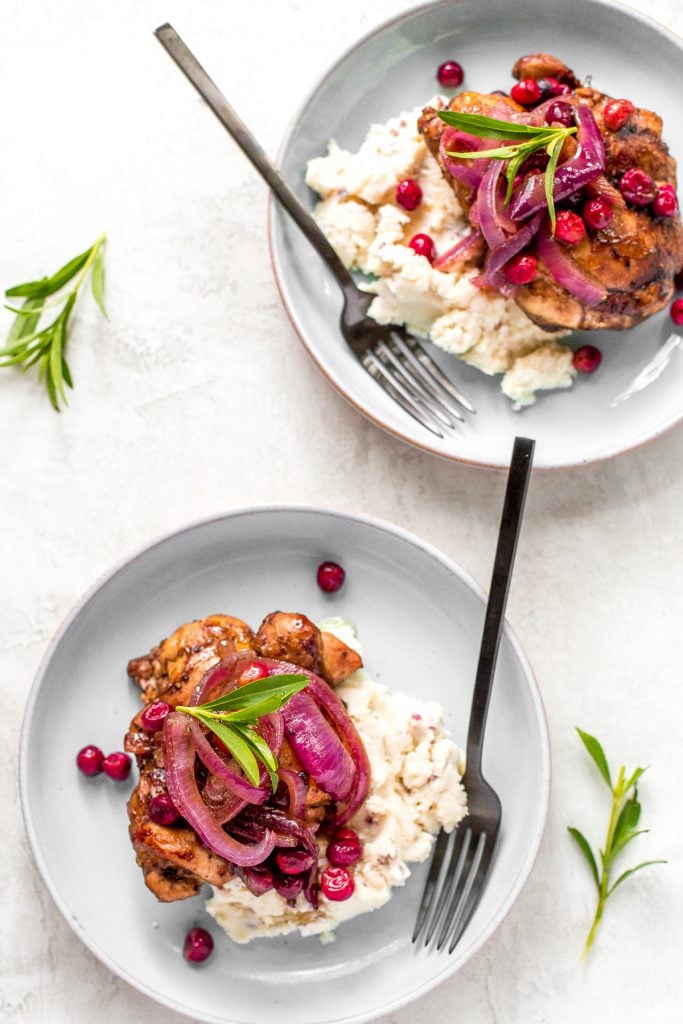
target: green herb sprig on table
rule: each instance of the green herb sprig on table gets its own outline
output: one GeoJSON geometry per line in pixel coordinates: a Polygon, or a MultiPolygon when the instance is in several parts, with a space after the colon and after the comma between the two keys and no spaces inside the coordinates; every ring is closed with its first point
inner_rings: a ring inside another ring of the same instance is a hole
{"type": "Polygon", "coordinates": [[[556,225],[556,216],[553,191],[555,174],[561,151],[566,139],[577,132],[577,127],[547,126],[536,126],[513,123],[477,114],[460,113],[452,111],[440,111],[438,117],[448,125],[476,137],[502,140],[509,143],[502,147],[472,152],[446,152],[450,158],[463,159],[500,159],[508,161],[505,173],[507,188],[504,204],[508,205],[511,199],[515,178],[525,160],[538,150],[544,149],[549,158],[544,179],[545,192],[553,233],[556,225]]]}
{"type": "Polygon", "coordinates": [[[270,676],[238,687],[220,698],[196,707],[177,706],[176,710],[192,716],[214,733],[222,742],[243,770],[249,782],[257,786],[260,780],[259,761],[263,764],[268,772],[273,790],[277,789],[278,781],[277,775],[278,763],[272,750],[255,728],[260,718],[281,708],[290,698],[308,685],[309,677],[299,674],[283,674],[270,676]]]}
{"type": "Polygon", "coordinates": [[[612,803],[604,848],[599,851],[600,867],[588,841],[578,829],[569,826],[569,831],[587,861],[598,892],[596,912],[583,949],[583,959],[587,956],[594,941],[608,899],[621,883],[638,871],[650,865],[668,863],[664,860],[644,861],[624,871],[612,883],[610,877],[614,862],[632,840],[650,830],[638,828],[641,806],[638,800],[637,783],[646,769],[638,767],[628,776],[624,765],[619,768],[616,780],[613,784],[609,767],[602,747],[596,738],[577,728],[579,736],[612,794],[612,803]]]}
{"type": "Polygon", "coordinates": [[[107,316],[104,301],[104,273],[103,250],[106,236],[102,233],[92,247],[71,260],[52,276],[14,286],[6,291],[6,297],[23,299],[21,306],[7,305],[7,309],[16,314],[4,348],[0,349],[0,367],[18,366],[25,370],[37,364],[39,379],[45,383],[50,402],[56,411],[61,411],[61,404],[67,404],[65,387],[73,388],[73,382],[65,353],[67,343],[70,318],[82,285],[89,273],[92,293],[103,314],[107,316]],[[43,315],[62,306],[52,321],[44,327],[39,326],[43,315]],[[74,282],[66,295],[59,294],[70,282],[74,282]]]}

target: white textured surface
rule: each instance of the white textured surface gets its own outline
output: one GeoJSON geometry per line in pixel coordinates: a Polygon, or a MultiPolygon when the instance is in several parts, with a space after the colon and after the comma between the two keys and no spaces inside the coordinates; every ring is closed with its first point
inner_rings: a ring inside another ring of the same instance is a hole
{"type": "MultiPolygon", "coordinates": [[[[488,579],[504,477],[448,464],[409,449],[366,423],[335,395],[315,370],[288,325],[271,278],[265,236],[265,190],[154,41],[150,29],[167,19],[176,25],[271,153],[298,103],[330,62],[362,32],[409,5],[396,0],[269,0],[245,5],[214,0],[119,0],[115,3],[5,0],[0,72],[4,111],[1,286],[51,270],[106,229],[110,324],[102,321],[88,297],[80,306],[70,353],[77,386],[68,412],[57,418],[32,379],[3,370],[0,381],[3,554],[0,635],[3,659],[0,811],[4,834],[0,871],[0,1019],[25,1024],[122,1024],[130,1020],[182,1023],[110,975],[76,940],[44,890],[23,836],[16,786],[16,753],[21,716],[30,681],[49,637],[78,595],[117,559],[181,522],[223,509],[264,501],[308,500],[377,515],[402,524],[440,547],[483,583],[488,579]]],[[[420,1024],[456,1016],[469,1024],[562,1024],[571,1020],[678,1023],[682,921],[679,718],[683,708],[681,685],[683,438],[680,431],[612,463],[533,479],[509,614],[535,667],[546,699],[554,751],[554,790],[548,831],[531,881],[498,935],[464,970],[417,1005],[385,1019],[384,1024],[420,1024]],[[589,880],[564,830],[569,823],[603,831],[604,795],[572,732],[575,723],[599,734],[612,757],[653,766],[643,782],[644,823],[653,833],[638,840],[642,857],[668,855],[672,863],[630,881],[610,905],[596,952],[586,967],[577,961],[593,898],[589,880]]],[[[683,11],[677,0],[639,0],[640,7],[683,33],[683,11]]]]}

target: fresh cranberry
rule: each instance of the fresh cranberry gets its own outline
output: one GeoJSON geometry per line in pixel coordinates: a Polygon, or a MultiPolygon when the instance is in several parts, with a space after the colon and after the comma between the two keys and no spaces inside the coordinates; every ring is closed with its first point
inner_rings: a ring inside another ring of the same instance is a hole
{"type": "Polygon", "coordinates": [[[301,874],[308,870],[313,866],[314,860],[313,856],[305,850],[279,850],[276,855],[276,862],[279,869],[284,875],[293,876],[301,874]]]}
{"type": "Polygon", "coordinates": [[[511,259],[504,269],[505,275],[510,282],[515,285],[526,285],[533,281],[537,275],[538,269],[538,262],[535,256],[531,254],[520,254],[511,259]]]}
{"type": "Polygon", "coordinates": [[[604,197],[598,197],[587,201],[584,205],[582,210],[584,219],[589,226],[596,230],[602,230],[610,223],[613,213],[612,205],[604,197]]]}
{"type": "Polygon", "coordinates": [[[533,79],[527,78],[520,81],[512,87],[510,94],[513,99],[522,106],[531,106],[538,103],[542,97],[542,91],[538,82],[533,79]]]}
{"type": "Polygon", "coordinates": [[[676,299],[672,304],[670,310],[670,315],[673,322],[678,326],[683,325],[683,299],[676,299]]]}
{"type": "Polygon", "coordinates": [[[304,879],[299,875],[294,876],[288,876],[282,877],[274,876],[273,883],[275,890],[285,899],[295,899],[303,891],[304,885],[304,879]]]}
{"type": "Polygon", "coordinates": [[[270,673],[269,667],[260,661],[253,661],[240,673],[240,683],[243,684],[257,681],[267,677],[270,673]]]}
{"type": "Polygon", "coordinates": [[[602,360],[602,354],[599,349],[591,345],[585,345],[576,350],[574,353],[572,361],[574,367],[578,372],[585,373],[593,373],[599,366],[602,360]]]}
{"type": "Polygon", "coordinates": [[[437,71],[437,79],[440,85],[446,88],[455,88],[461,85],[464,79],[464,72],[462,67],[459,63],[450,60],[441,64],[437,71]]]}
{"type": "Polygon", "coordinates": [[[99,747],[92,745],[88,745],[80,750],[77,755],[76,762],[79,769],[85,776],[93,776],[101,773],[103,769],[104,755],[99,747]]]}
{"type": "Polygon", "coordinates": [[[359,836],[352,829],[341,829],[334,836],[327,848],[327,859],[334,867],[347,867],[356,863],[361,858],[362,848],[359,836]]]}
{"type": "Polygon", "coordinates": [[[333,593],[338,591],[342,586],[345,580],[345,570],[339,565],[331,561],[327,561],[320,564],[317,571],[317,582],[320,589],[327,593],[333,593]]]}
{"type": "Polygon", "coordinates": [[[214,942],[210,933],[202,928],[197,927],[191,929],[186,935],[183,946],[183,956],[188,962],[199,963],[207,959],[212,953],[214,946],[214,942]]]}
{"type": "Polygon", "coordinates": [[[635,109],[634,104],[628,100],[624,99],[614,99],[606,103],[603,112],[603,120],[607,129],[613,132],[619,131],[625,124],[635,109]]]}
{"type": "Polygon", "coordinates": [[[355,884],[353,878],[347,870],[343,867],[331,867],[326,869],[322,872],[320,884],[322,893],[331,901],[344,901],[352,896],[355,889],[355,884]]]}
{"type": "Polygon", "coordinates": [[[541,98],[545,100],[568,94],[572,91],[569,86],[561,82],[556,78],[552,76],[548,76],[538,80],[538,85],[541,91],[541,98]]]}
{"type": "Polygon", "coordinates": [[[562,210],[557,215],[556,221],[555,238],[569,245],[574,245],[578,243],[585,237],[586,233],[585,223],[579,215],[569,210],[562,210]]]}
{"type": "Polygon", "coordinates": [[[259,896],[273,888],[273,873],[266,865],[259,865],[252,867],[246,867],[243,869],[244,875],[244,880],[250,891],[255,895],[259,896]]]}
{"type": "Polygon", "coordinates": [[[167,826],[174,824],[180,817],[179,813],[170,796],[166,794],[161,794],[151,798],[148,803],[148,811],[150,819],[157,824],[167,826]]]}
{"type": "Polygon", "coordinates": [[[422,190],[418,182],[413,179],[407,178],[400,181],[396,188],[396,200],[398,204],[408,211],[414,211],[420,205],[423,195],[422,190]]]}
{"type": "Polygon", "coordinates": [[[140,716],[141,725],[145,731],[152,733],[159,731],[163,728],[165,720],[172,709],[170,705],[164,701],[156,701],[146,706],[140,716]]]}
{"type": "Polygon", "coordinates": [[[644,171],[638,168],[631,168],[625,172],[619,183],[620,190],[625,199],[632,205],[638,207],[644,207],[650,204],[655,197],[656,187],[652,177],[644,171]]]}
{"type": "Polygon", "coordinates": [[[431,237],[425,234],[417,234],[412,238],[408,244],[411,249],[418,255],[425,257],[432,264],[436,257],[436,251],[434,243],[431,237]]]}
{"type": "Polygon", "coordinates": [[[574,125],[574,109],[572,105],[564,101],[557,100],[548,107],[545,118],[547,124],[553,124],[558,123],[565,127],[570,127],[574,125]]]}
{"type": "Polygon", "coordinates": [[[123,781],[127,779],[130,773],[132,763],[130,756],[122,752],[114,752],[105,757],[102,764],[103,771],[114,781],[123,781]]]}
{"type": "Polygon", "coordinates": [[[653,210],[656,215],[662,217],[674,217],[678,211],[678,204],[675,189],[671,184],[666,184],[659,187],[653,203],[653,210]]]}

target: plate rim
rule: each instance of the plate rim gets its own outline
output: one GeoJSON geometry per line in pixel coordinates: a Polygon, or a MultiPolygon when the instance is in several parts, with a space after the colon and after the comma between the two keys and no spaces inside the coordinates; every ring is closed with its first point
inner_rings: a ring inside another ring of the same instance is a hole
{"type": "MultiPolygon", "coordinates": [[[[300,319],[287,299],[283,270],[284,258],[275,240],[277,216],[286,216],[277,204],[274,194],[269,190],[267,205],[267,235],[270,264],[278,293],[290,323],[309,356],[327,381],[342,398],[366,419],[388,434],[416,449],[450,462],[480,468],[500,471],[506,469],[506,462],[491,462],[442,451],[434,447],[428,439],[420,441],[378,418],[377,414],[352,397],[344,387],[328,370],[306,338],[300,319]]],[[[283,155],[305,111],[320,88],[354,52],[376,36],[410,18],[436,8],[457,8],[461,0],[425,0],[385,20],[360,36],[339,55],[304,96],[291,117],[277,150],[276,167],[281,167],[283,155]]],[[[645,438],[600,450],[591,456],[557,464],[535,466],[536,471],[545,473],[558,472],[607,462],[621,455],[637,451],[650,445],[683,423],[683,404],[680,412],[666,421],[645,438]]],[[[653,17],[638,10],[619,0],[588,0],[596,6],[616,11],[676,42],[683,58],[683,37],[653,17]]]]}
{"type": "MultiPolygon", "coordinates": [[[[193,1017],[207,1024],[246,1024],[224,1016],[198,1015],[197,1011],[153,989],[101,948],[62,897],[57,884],[53,879],[37,835],[29,798],[29,765],[28,740],[34,713],[43,682],[54,654],[68,631],[88,604],[119,575],[150,552],[173,539],[228,519],[237,519],[254,514],[277,515],[283,513],[314,515],[348,521],[390,534],[434,559],[452,574],[484,605],[486,597],[484,590],[466,571],[434,545],[401,526],[378,517],[320,505],[300,503],[266,503],[240,507],[197,518],[153,538],[116,562],[114,566],[100,574],[72,605],[54,632],[36,669],[23,713],[20,733],[18,774],[20,805],[26,834],[33,859],[43,882],[62,917],[80,940],[101,964],[136,990],[153,1001],[188,1017],[193,1017]]],[[[542,792],[539,823],[532,836],[528,852],[514,879],[507,897],[486,930],[454,971],[448,969],[450,958],[444,958],[444,969],[408,995],[397,998],[380,1008],[341,1017],[327,1018],[319,1024],[363,1024],[414,1002],[458,971],[491,939],[516,903],[533,869],[548,822],[552,772],[550,740],[547,714],[538,680],[520,641],[506,616],[503,629],[526,680],[539,729],[540,751],[540,777],[542,792]]]]}

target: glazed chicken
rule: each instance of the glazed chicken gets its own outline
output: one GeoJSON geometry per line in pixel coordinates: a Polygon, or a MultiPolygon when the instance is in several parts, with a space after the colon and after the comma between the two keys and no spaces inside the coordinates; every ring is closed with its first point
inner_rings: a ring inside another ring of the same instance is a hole
{"type": "MultiPolygon", "coordinates": [[[[603,297],[593,304],[583,301],[560,284],[541,257],[536,279],[509,292],[525,313],[541,327],[550,330],[628,329],[662,309],[670,300],[674,287],[674,278],[683,265],[683,233],[679,216],[657,216],[651,205],[638,207],[628,202],[618,186],[623,175],[633,167],[648,173],[658,187],[667,184],[676,187],[676,165],[662,139],[662,120],[656,113],[635,107],[618,131],[605,125],[604,112],[610,97],[590,87],[582,86],[567,65],[547,54],[535,54],[520,58],[513,68],[514,78],[541,81],[551,76],[571,90],[557,98],[563,103],[590,108],[606,149],[606,171],[589,183],[577,197],[581,204],[599,196],[611,205],[611,221],[601,229],[590,228],[576,245],[561,246],[584,279],[598,287],[603,297]]],[[[446,126],[434,107],[426,107],[419,121],[419,130],[466,213],[470,213],[477,191],[455,178],[449,169],[440,142],[446,126]]],[[[504,120],[506,111],[520,114],[526,110],[509,96],[463,92],[450,101],[448,109],[463,113],[477,113],[504,120]]],[[[576,136],[565,141],[559,164],[576,154],[576,136]]],[[[557,208],[578,208],[568,200],[557,208]]],[[[481,246],[478,253],[480,267],[483,263],[481,246]]],[[[482,162],[471,160],[469,166],[482,162]]]]}
{"type": "MultiPolygon", "coordinates": [[[[330,634],[319,630],[304,614],[275,612],[266,617],[255,635],[243,620],[224,615],[215,615],[183,625],[148,654],[130,661],[128,667],[129,676],[139,686],[145,706],[160,699],[174,707],[188,704],[195,688],[206,671],[233,652],[253,652],[255,656],[291,662],[318,674],[332,686],[339,684],[363,664],[360,655],[330,634]]],[[[124,749],[136,757],[140,778],[128,804],[130,837],[147,886],[160,901],[169,902],[197,895],[204,881],[220,887],[232,876],[231,865],[201,843],[193,829],[181,825],[165,826],[151,820],[148,811],[149,799],[166,793],[162,731],[147,732],[140,723],[143,709],[133,719],[125,738],[124,749]]],[[[307,781],[306,822],[314,824],[324,818],[331,798],[309,777],[307,781]]],[[[280,767],[299,771],[301,766],[285,737],[279,755],[280,767]]],[[[208,802],[213,798],[219,805],[225,794],[217,789],[215,793],[203,795],[208,802]]]]}

